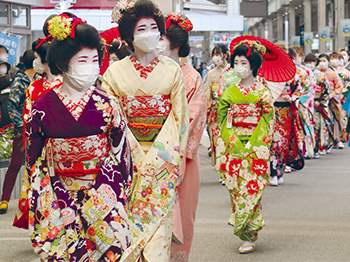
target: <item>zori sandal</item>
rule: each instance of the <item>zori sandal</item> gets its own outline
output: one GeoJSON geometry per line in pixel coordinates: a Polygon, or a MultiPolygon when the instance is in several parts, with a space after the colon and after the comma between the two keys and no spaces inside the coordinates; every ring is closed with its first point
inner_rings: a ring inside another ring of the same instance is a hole
{"type": "Polygon", "coordinates": [[[6,214],[8,209],[8,201],[2,201],[0,205],[0,214],[6,214]]]}
{"type": "Polygon", "coordinates": [[[239,251],[240,254],[246,254],[254,252],[256,248],[256,246],[255,242],[252,242],[246,241],[244,242],[243,242],[238,251],[239,251]]]}

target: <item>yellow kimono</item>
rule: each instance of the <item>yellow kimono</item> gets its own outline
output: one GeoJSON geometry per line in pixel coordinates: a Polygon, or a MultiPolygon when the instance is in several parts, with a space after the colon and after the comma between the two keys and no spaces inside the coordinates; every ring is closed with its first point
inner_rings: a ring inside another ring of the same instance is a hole
{"type": "Polygon", "coordinates": [[[132,236],[131,245],[124,253],[121,261],[153,261],[162,262],[169,261],[172,232],[174,205],[178,185],[181,181],[180,174],[180,166],[186,149],[188,133],[189,113],[182,72],[178,64],[166,57],[162,56],[156,58],[146,67],[142,66],[133,55],[115,63],[109,67],[103,77],[102,87],[117,97],[122,104],[128,121],[128,132],[127,136],[131,147],[134,165],[134,179],[131,196],[128,203],[130,228],[132,236]]]}

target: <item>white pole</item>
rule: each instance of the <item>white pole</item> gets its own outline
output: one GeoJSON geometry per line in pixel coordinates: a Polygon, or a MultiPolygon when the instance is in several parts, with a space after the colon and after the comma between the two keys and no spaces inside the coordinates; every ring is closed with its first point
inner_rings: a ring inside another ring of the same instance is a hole
{"type": "Polygon", "coordinates": [[[286,14],[284,23],[285,27],[285,35],[284,39],[285,37],[285,42],[286,46],[289,46],[289,22],[287,18],[287,16],[286,14]]]}

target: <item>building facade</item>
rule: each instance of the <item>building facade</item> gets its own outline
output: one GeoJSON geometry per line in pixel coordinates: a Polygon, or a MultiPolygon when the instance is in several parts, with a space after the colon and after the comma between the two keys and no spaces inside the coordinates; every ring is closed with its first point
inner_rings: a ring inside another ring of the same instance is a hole
{"type": "MultiPolygon", "coordinates": [[[[240,0],[157,0],[164,14],[175,12],[184,12],[194,24],[194,28],[190,35],[191,55],[195,62],[194,65],[197,67],[202,60],[207,61],[210,59],[210,51],[216,43],[222,43],[226,44],[234,37],[242,33],[243,27],[243,16],[240,15],[240,0]]],[[[69,7],[69,11],[84,19],[94,26],[101,32],[117,25],[112,22],[111,16],[112,10],[117,2],[116,0],[43,0],[44,4],[40,7],[36,7],[32,9],[32,36],[34,40],[39,37],[43,37],[42,26],[45,20],[50,14],[63,12],[65,8],[69,7]]]]}
{"type": "Polygon", "coordinates": [[[31,29],[31,8],[45,5],[44,4],[44,0],[7,0],[5,1],[0,1],[0,32],[10,35],[18,36],[20,39],[16,54],[17,58],[16,61],[18,62],[20,55],[26,50],[31,47],[32,40],[31,29]]]}
{"type": "Polygon", "coordinates": [[[262,36],[262,34],[272,42],[282,41],[289,45],[295,44],[294,37],[301,37],[300,45],[304,47],[305,53],[314,52],[328,52],[341,49],[349,46],[349,42],[350,38],[342,36],[342,30],[341,21],[350,17],[350,0],[295,0],[291,1],[287,0],[268,0],[268,13],[266,17],[256,18],[250,18],[245,21],[248,29],[248,33],[253,35],[262,36]],[[313,44],[304,43],[304,32],[309,35],[313,32],[313,44]],[[321,38],[320,34],[325,26],[329,33],[329,39],[321,38]]]}

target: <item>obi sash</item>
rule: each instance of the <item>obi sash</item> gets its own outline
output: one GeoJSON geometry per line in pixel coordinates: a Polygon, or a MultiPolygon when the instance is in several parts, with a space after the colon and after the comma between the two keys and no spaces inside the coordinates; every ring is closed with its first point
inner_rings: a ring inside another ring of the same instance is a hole
{"type": "Polygon", "coordinates": [[[171,107],[170,95],[155,95],[151,96],[128,96],[122,97],[122,101],[126,115],[128,119],[128,125],[134,135],[138,141],[143,142],[153,142],[155,138],[158,134],[164,123],[171,111],[172,105],[171,107]]]}
{"type": "Polygon", "coordinates": [[[260,120],[262,113],[262,106],[259,104],[231,104],[231,105],[228,111],[227,124],[227,128],[232,128],[232,125],[236,127],[256,127],[258,124],[260,120]]]}
{"type": "Polygon", "coordinates": [[[50,138],[46,140],[46,147],[49,167],[51,176],[56,175],[75,178],[84,177],[88,175],[93,175],[98,173],[102,165],[104,158],[109,155],[109,145],[107,133],[102,134],[76,138],[50,138]]]}

